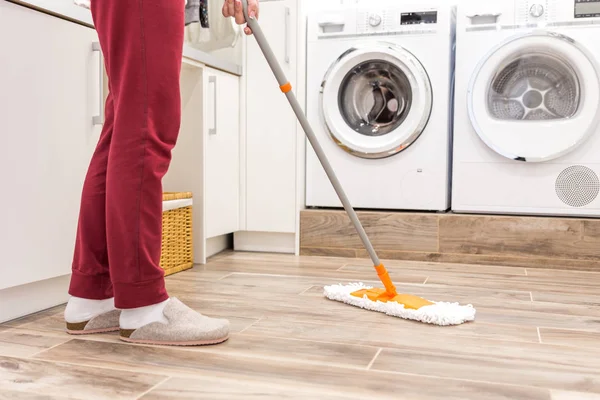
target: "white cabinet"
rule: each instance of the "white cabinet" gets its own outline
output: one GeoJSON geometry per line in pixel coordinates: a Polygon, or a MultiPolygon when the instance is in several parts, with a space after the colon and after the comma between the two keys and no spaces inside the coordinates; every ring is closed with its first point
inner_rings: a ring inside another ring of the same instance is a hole
{"type": "Polygon", "coordinates": [[[58,276],[70,273],[82,185],[92,153],[96,145],[102,125],[93,123],[94,116],[100,114],[103,79],[101,77],[100,52],[93,49],[93,45],[98,39],[94,30],[7,2],[0,2],[0,131],[2,135],[4,152],[0,160],[0,179],[3,194],[0,198],[0,204],[5,216],[0,228],[1,232],[0,251],[2,255],[0,289],[58,276]]]}
{"type": "Polygon", "coordinates": [[[239,212],[240,208],[240,118],[239,77],[234,75],[210,68],[205,66],[203,75],[205,99],[204,108],[205,116],[204,123],[206,135],[205,154],[205,191],[206,235],[208,239],[238,231],[240,226],[239,212]]]}
{"type": "Polygon", "coordinates": [[[168,172],[163,181],[164,191],[191,191],[193,195],[193,210],[194,258],[196,263],[205,263],[208,256],[212,255],[211,241],[236,232],[240,229],[240,77],[191,61],[183,63],[181,79],[182,113],[182,124],[177,144],[172,155],[172,161],[168,172]]]}
{"type": "MultiPolygon", "coordinates": [[[[297,141],[298,127],[297,120],[289,104],[280,90],[278,84],[255,39],[251,37],[247,39],[247,47],[245,59],[245,101],[246,107],[245,136],[245,174],[243,206],[245,218],[244,231],[255,232],[286,233],[292,234],[296,232],[297,200],[297,141]]],[[[295,90],[298,85],[298,59],[297,55],[298,39],[298,5],[296,0],[275,0],[273,1],[261,1],[260,24],[274,53],[295,90]]]]}
{"type": "Polygon", "coordinates": [[[89,162],[101,130],[101,124],[94,124],[94,116],[101,116],[101,100],[103,85],[100,51],[92,47],[98,39],[95,30],[4,1],[0,3],[0,134],[3,141],[0,162],[0,182],[2,189],[0,204],[3,214],[0,230],[0,290],[50,279],[70,274],[82,186],[89,162]]]}

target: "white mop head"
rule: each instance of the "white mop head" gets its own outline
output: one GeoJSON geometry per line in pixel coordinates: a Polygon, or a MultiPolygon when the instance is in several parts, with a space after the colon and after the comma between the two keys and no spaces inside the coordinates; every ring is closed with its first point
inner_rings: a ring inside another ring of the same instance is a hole
{"type": "Polygon", "coordinates": [[[328,299],[341,302],[365,309],[378,312],[384,313],[388,315],[421,322],[442,326],[457,325],[474,320],[476,309],[471,305],[461,305],[457,303],[436,302],[432,305],[424,306],[417,310],[404,308],[404,305],[394,302],[390,302],[372,301],[365,296],[361,298],[351,295],[355,291],[363,289],[372,289],[372,287],[363,285],[362,283],[353,283],[345,285],[333,285],[324,287],[324,294],[328,299]]]}

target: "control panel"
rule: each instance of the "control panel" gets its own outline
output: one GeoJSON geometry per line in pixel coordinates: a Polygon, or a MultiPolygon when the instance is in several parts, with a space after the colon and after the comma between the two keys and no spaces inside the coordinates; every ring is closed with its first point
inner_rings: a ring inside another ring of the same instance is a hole
{"type": "Polygon", "coordinates": [[[574,0],[574,18],[595,18],[600,17],[600,0],[574,0]]]}
{"type": "Polygon", "coordinates": [[[426,24],[433,24],[437,23],[437,11],[424,11],[422,12],[415,12],[401,13],[400,20],[400,24],[403,25],[426,24]]]}
{"type": "Polygon", "coordinates": [[[495,25],[507,27],[537,27],[542,29],[548,25],[556,25],[569,24],[578,20],[577,26],[582,26],[586,24],[582,19],[595,20],[588,23],[598,24],[600,20],[600,0],[514,0],[510,1],[496,0],[492,3],[479,0],[465,0],[465,5],[460,12],[459,18],[471,25],[495,25]]]}
{"type": "Polygon", "coordinates": [[[517,3],[516,12],[516,20],[518,24],[536,24],[554,21],[556,17],[556,0],[522,0],[517,3]]]}
{"type": "Polygon", "coordinates": [[[391,9],[377,10],[362,10],[357,13],[357,30],[359,34],[370,33],[390,33],[405,30],[410,27],[415,28],[438,23],[438,10],[426,8],[422,10],[391,9]]]}
{"type": "Polygon", "coordinates": [[[389,31],[391,26],[393,26],[394,19],[393,17],[394,13],[388,10],[363,10],[357,13],[357,33],[370,33],[385,32],[389,31]]]}

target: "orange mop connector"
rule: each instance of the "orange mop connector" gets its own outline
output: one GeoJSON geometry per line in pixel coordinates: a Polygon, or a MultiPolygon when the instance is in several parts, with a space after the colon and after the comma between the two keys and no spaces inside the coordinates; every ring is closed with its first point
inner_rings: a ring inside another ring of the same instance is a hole
{"type": "Polygon", "coordinates": [[[362,289],[351,293],[352,296],[363,298],[366,296],[370,301],[391,302],[396,302],[404,305],[405,308],[417,310],[418,309],[425,306],[432,305],[433,303],[423,298],[417,296],[406,294],[398,294],[388,272],[383,264],[379,264],[375,269],[379,278],[385,287],[383,288],[362,289]]]}

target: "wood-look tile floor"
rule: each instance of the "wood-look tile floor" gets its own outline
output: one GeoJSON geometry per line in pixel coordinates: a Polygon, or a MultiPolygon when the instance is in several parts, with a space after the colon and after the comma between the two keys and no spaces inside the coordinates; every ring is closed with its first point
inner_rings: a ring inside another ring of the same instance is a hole
{"type": "Polygon", "coordinates": [[[75,338],[64,333],[62,306],[0,326],[0,399],[259,399],[280,398],[303,399],[491,399],[600,400],[600,273],[484,266],[393,261],[387,264],[399,289],[432,299],[473,304],[477,309],[476,322],[454,327],[437,327],[399,319],[330,301],[321,296],[324,284],[359,281],[377,284],[377,277],[367,260],[241,253],[226,253],[214,257],[208,264],[167,278],[169,292],[207,315],[230,318],[234,332],[228,342],[213,347],[179,348],[124,344],[115,333],[75,338]]]}

